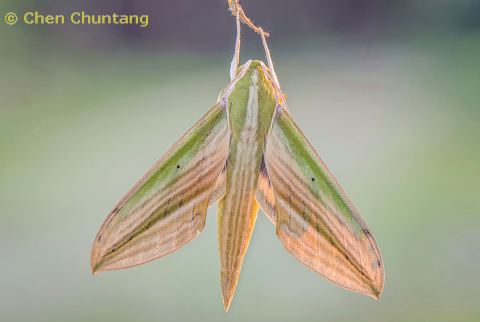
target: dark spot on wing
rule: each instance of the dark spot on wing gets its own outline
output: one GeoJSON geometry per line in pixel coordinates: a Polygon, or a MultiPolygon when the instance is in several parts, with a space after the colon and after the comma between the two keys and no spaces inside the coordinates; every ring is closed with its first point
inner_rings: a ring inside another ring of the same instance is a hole
{"type": "Polygon", "coordinates": [[[98,241],[100,241],[101,237],[102,236],[98,236],[97,242],[98,241]]]}
{"type": "Polygon", "coordinates": [[[380,261],[377,261],[378,267],[382,266],[381,265],[380,261]]]}
{"type": "Polygon", "coordinates": [[[345,256],[347,260],[348,261],[349,261],[349,257],[346,253],[345,256]]]}
{"type": "Polygon", "coordinates": [[[114,214],[116,214],[118,212],[119,208],[118,206],[111,212],[114,214]]]}
{"type": "Polygon", "coordinates": [[[312,177],[311,179],[313,183],[315,180],[316,179],[312,177]]]}
{"type": "Polygon", "coordinates": [[[367,236],[371,236],[371,232],[367,229],[363,229],[364,232],[367,236]]]}
{"type": "Polygon", "coordinates": [[[177,169],[180,168],[180,165],[177,165],[177,169]]]}
{"type": "Polygon", "coordinates": [[[116,244],[114,244],[112,248],[111,252],[112,254],[115,250],[116,244]]]}
{"type": "Polygon", "coordinates": [[[266,166],[264,158],[264,156],[262,156],[261,169],[260,168],[261,172],[260,170],[262,176],[266,177],[268,175],[266,166]]]}
{"type": "Polygon", "coordinates": [[[226,161],[221,171],[221,173],[224,173],[226,170],[227,166],[227,162],[226,161]]]}

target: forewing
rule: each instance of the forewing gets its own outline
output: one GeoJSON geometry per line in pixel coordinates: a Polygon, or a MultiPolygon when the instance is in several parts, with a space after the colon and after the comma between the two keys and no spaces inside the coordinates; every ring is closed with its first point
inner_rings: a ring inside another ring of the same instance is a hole
{"type": "Polygon", "coordinates": [[[382,259],[376,242],[367,226],[350,200],[287,112],[282,108],[278,108],[267,141],[265,156],[268,173],[274,190],[277,218],[277,235],[286,249],[302,263],[327,279],[345,288],[366,294],[378,299],[383,289],[384,281],[384,271],[382,259]]]}
{"type": "Polygon", "coordinates": [[[145,175],[114,208],[101,227],[96,237],[91,254],[91,266],[94,273],[109,270],[120,269],[142,264],[177,250],[197,236],[204,228],[206,212],[210,196],[228,155],[230,135],[225,107],[222,103],[218,103],[187,132],[145,175]]]}

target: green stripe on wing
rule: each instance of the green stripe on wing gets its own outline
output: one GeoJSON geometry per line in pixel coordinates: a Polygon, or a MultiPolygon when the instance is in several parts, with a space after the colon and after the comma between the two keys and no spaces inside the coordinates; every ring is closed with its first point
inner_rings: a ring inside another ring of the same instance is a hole
{"type": "Polygon", "coordinates": [[[345,193],[285,109],[278,107],[272,129],[267,139],[265,159],[269,176],[273,187],[277,216],[277,235],[286,249],[306,266],[340,286],[378,298],[383,290],[384,274],[382,259],[377,245],[367,226],[345,193]]]}
{"type": "Polygon", "coordinates": [[[203,230],[208,202],[218,177],[226,161],[230,140],[230,134],[225,106],[219,102],[187,132],[149,171],[117,205],[107,218],[97,234],[91,253],[91,266],[94,273],[109,270],[121,269],[142,264],[175,251],[194,238],[203,230]]]}

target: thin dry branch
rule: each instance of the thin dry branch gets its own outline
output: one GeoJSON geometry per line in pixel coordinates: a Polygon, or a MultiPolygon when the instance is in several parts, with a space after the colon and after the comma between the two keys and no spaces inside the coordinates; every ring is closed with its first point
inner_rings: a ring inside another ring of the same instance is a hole
{"type": "Polygon", "coordinates": [[[245,14],[242,8],[238,3],[238,0],[228,0],[229,4],[229,10],[233,13],[231,14],[235,16],[239,15],[239,17],[242,22],[246,24],[260,35],[263,33],[266,37],[270,37],[268,33],[263,31],[263,29],[259,27],[256,27],[253,23],[245,14]]]}

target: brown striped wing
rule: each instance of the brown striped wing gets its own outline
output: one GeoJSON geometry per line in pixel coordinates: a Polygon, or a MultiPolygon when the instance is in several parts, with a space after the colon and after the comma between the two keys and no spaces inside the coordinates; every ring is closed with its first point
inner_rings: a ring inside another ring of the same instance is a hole
{"type": "Polygon", "coordinates": [[[275,204],[275,198],[270,180],[264,160],[262,160],[262,164],[255,196],[255,198],[263,212],[264,212],[274,225],[277,221],[276,207],[275,204]]]}
{"type": "Polygon", "coordinates": [[[225,194],[226,192],[226,177],[227,179],[226,172],[226,163],[225,165],[222,169],[220,175],[219,175],[214,188],[212,192],[209,200],[208,207],[210,207],[217,203],[225,194]]]}
{"type": "Polygon", "coordinates": [[[230,134],[225,106],[220,103],[214,107],[191,128],[148,172],[127,194],[116,206],[102,225],[96,237],[91,254],[91,266],[94,273],[109,270],[126,268],[142,264],[175,251],[196,237],[204,229],[207,206],[210,196],[228,156],[230,138],[230,134]]]}
{"type": "MultiPolygon", "coordinates": [[[[255,199],[255,193],[259,175],[263,149],[260,141],[236,139],[233,135],[226,170],[226,193],[219,201],[217,216],[218,239],[220,258],[222,293],[226,312],[232,299],[238,280],[245,253],[246,253],[253,230],[259,206],[255,199]]],[[[241,138],[254,137],[255,132],[246,130],[241,138]]]]}
{"type": "Polygon", "coordinates": [[[265,159],[268,172],[273,188],[277,218],[277,235],[286,249],[302,263],[314,271],[342,287],[368,295],[378,299],[383,289],[384,281],[384,271],[382,259],[376,242],[367,226],[350,200],[285,109],[279,109],[276,115],[266,144],[265,159]]]}

